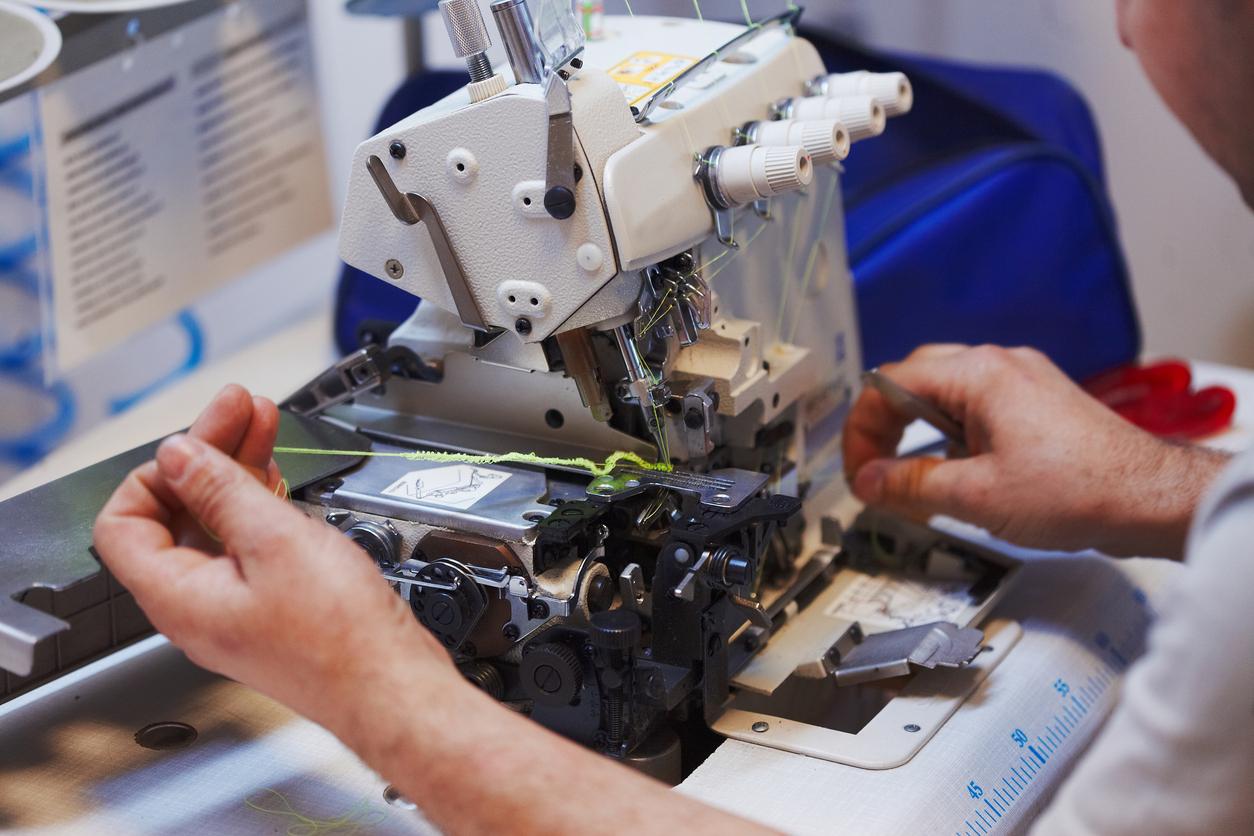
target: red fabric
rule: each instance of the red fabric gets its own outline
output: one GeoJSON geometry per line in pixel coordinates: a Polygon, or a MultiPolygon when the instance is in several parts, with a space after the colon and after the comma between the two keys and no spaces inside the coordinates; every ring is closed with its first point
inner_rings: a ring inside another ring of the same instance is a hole
{"type": "Polygon", "coordinates": [[[1196,439],[1222,431],[1231,425],[1236,405],[1235,395],[1230,389],[1216,386],[1193,390],[1190,367],[1181,360],[1168,360],[1146,365],[1126,365],[1092,378],[1083,385],[1088,392],[1132,423],[1160,437],[1176,439],[1196,439]]]}

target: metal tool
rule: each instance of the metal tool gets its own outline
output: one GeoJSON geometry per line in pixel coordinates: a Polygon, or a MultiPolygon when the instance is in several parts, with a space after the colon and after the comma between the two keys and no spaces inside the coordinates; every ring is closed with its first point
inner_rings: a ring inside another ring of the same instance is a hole
{"type": "Polygon", "coordinates": [[[953,448],[955,457],[964,457],[969,455],[964,426],[935,405],[911,392],[885,375],[877,368],[865,372],[862,379],[865,384],[871,386],[886,398],[891,406],[905,416],[923,421],[942,433],[953,448]]]}

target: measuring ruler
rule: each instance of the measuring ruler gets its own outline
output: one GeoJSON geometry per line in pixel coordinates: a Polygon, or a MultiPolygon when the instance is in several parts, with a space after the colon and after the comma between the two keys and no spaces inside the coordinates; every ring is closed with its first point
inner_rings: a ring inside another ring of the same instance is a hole
{"type": "Polygon", "coordinates": [[[1117,698],[1117,686],[1131,661],[1140,655],[1154,612],[1143,589],[1133,588],[1123,606],[1102,621],[1110,625],[1091,634],[1092,647],[1096,649],[1096,662],[1066,671],[1045,672],[1037,685],[1042,695],[1037,704],[1026,707],[1018,725],[1007,725],[1005,731],[1005,757],[981,772],[961,789],[972,804],[954,830],[955,836],[985,836],[996,831],[1005,820],[1022,822],[1023,810],[1017,808],[1040,795],[1032,790],[1039,784],[1054,788],[1062,778],[1055,772],[1088,742],[1114,706],[1117,698]]]}

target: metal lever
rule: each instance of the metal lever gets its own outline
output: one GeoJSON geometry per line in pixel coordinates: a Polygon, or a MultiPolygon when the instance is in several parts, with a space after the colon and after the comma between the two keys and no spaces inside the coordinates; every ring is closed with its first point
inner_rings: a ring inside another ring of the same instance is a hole
{"type": "Polygon", "coordinates": [[[570,92],[562,72],[550,72],[545,79],[544,92],[548,114],[545,208],[553,218],[563,220],[573,216],[576,207],[575,192],[575,164],[574,135],[570,92]]]}
{"type": "Polygon", "coordinates": [[[390,376],[390,370],[386,363],[380,363],[383,353],[377,346],[369,346],[351,354],[319,375],[292,395],[282,404],[282,408],[306,417],[313,417],[332,407],[351,400],[384,384],[390,376]]]}
{"type": "Polygon", "coordinates": [[[841,637],[821,659],[797,667],[796,674],[803,678],[832,678],[837,685],[844,686],[910,674],[914,668],[961,667],[970,663],[982,650],[983,632],[975,628],[960,628],[949,622],[935,622],[865,636],[856,623],[841,637]]]}
{"type": "Polygon", "coordinates": [[[492,330],[485,322],[472,293],[467,280],[438,213],[430,202],[422,196],[414,193],[402,193],[396,186],[382,159],[372,154],[367,161],[367,168],[382,196],[396,218],[403,223],[411,226],[422,222],[427,229],[459,316],[464,325],[479,331],[487,332],[492,330]]]}

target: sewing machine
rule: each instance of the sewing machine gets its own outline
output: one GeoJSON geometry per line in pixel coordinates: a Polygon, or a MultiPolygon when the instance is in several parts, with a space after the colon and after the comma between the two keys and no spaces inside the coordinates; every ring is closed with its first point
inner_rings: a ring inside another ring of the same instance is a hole
{"type": "Polygon", "coordinates": [[[901,521],[855,519],[840,466],[840,431],[862,374],[838,187],[841,161],[911,107],[911,86],[902,74],[827,75],[813,47],[793,33],[794,12],[752,26],[658,18],[610,18],[604,39],[588,43],[555,5],[502,0],[491,7],[511,67],[495,69],[485,60],[489,31],[474,2],[444,0],[441,6],[456,52],[468,62],[470,85],[361,144],[356,154],[340,234],[343,260],[424,300],[412,317],[295,394],[288,407],[372,438],[372,452],[446,451],[454,457],[376,457],[294,494],[296,502],[358,542],[479,687],[565,735],[675,782],[700,758],[704,729],[834,759],[884,766],[909,758],[979,680],[944,702],[924,732],[865,730],[868,683],[925,669],[966,666],[982,649],[978,624],[1014,574],[1013,561],[901,521]],[[617,453],[631,457],[589,477],[586,464],[617,453]],[[805,707],[791,729],[779,726],[788,705],[805,707]]]}
{"type": "MultiPolygon", "coordinates": [[[[977,628],[1014,579],[1017,562],[997,552],[904,520],[859,511],[841,472],[840,433],[863,373],[838,187],[842,164],[911,107],[910,83],[902,74],[827,74],[814,48],[794,33],[797,11],[747,27],[717,22],[640,17],[606,18],[604,39],[586,43],[572,13],[557,3],[496,2],[491,11],[510,66],[488,62],[489,27],[472,1],[440,3],[456,51],[471,72],[468,86],[362,143],[356,154],[340,234],[342,259],[423,300],[413,316],[304,386],[287,401],[279,458],[297,504],[359,544],[476,686],[560,733],[668,781],[678,782],[725,737],[870,769],[909,762],[1013,647],[1019,630],[1012,622],[977,628]]],[[[49,614],[65,610],[48,588],[72,592],[96,571],[84,534],[94,511],[69,481],[12,500],[5,518],[26,520],[11,536],[0,594],[0,665],[23,677],[10,696],[73,665],[40,662],[39,649],[91,630],[49,614]],[[72,500],[81,518],[50,542],[41,516],[59,519],[72,500]]],[[[123,589],[102,577],[112,633],[95,651],[142,636],[144,623],[123,589]]],[[[151,454],[145,448],[76,477],[100,502],[128,467],[151,454]]]]}

